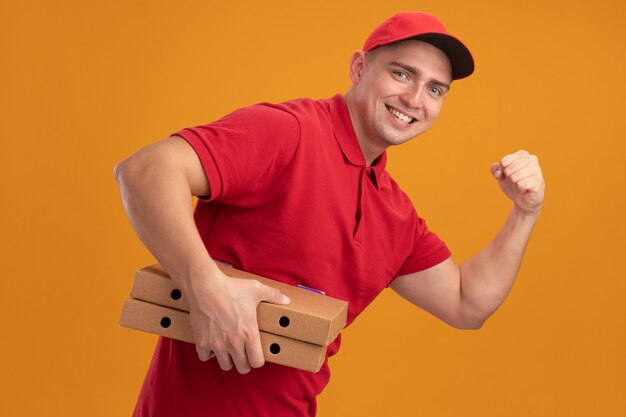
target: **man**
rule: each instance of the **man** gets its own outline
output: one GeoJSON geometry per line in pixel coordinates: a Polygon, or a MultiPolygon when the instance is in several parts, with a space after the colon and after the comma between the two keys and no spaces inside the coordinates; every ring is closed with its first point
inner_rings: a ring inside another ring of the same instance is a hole
{"type": "MultiPolygon", "coordinates": [[[[405,142],[428,130],[438,115],[453,80],[469,76],[475,67],[469,50],[434,17],[424,13],[398,13],[377,27],[350,60],[351,87],[347,93],[327,100],[297,100],[280,104],[261,104],[239,110],[209,125],[183,130],[168,139],[145,148],[119,164],[115,170],[128,215],[140,238],[188,296],[196,346],[161,337],[135,410],[135,416],[314,416],[317,397],[329,380],[328,363],[316,374],[264,362],[255,315],[258,302],[289,303],[278,291],[250,281],[227,277],[217,268],[212,258],[251,272],[293,284],[303,284],[349,302],[348,324],[387,286],[414,304],[453,326],[464,329],[477,329],[498,308],[511,288],[531,232],[543,202],[544,184],[537,158],[523,150],[504,157],[490,168],[504,193],[513,201],[513,210],[492,243],[459,267],[450,257],[450,251],[417,214],[410,201],[385,170],[387,147],[405,142]],[[191,195],[200,197],[194,214],[190,202],[191,195]]],[[[328,348],[329,357],[338,352],[339,339],[328,348]]]]}

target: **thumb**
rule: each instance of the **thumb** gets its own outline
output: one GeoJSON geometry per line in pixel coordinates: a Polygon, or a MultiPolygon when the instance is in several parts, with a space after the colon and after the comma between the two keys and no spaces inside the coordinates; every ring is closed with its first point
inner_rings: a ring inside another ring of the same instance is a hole
{"type": "Polygon", "coordinates": [[[289,304],[291,300],[287,296],[281,293],[278,289],[262,284],[262,288],[259,297],[259,301],[265,301],[276,304],[289,304]]]}
{"type": "Polygon", "coordinates": [[[490,167],[491,172],[494,178],[498,180],[502,179],[504,175],[502,169],[501,165],[498,163],[492,163],[490,167]]]}

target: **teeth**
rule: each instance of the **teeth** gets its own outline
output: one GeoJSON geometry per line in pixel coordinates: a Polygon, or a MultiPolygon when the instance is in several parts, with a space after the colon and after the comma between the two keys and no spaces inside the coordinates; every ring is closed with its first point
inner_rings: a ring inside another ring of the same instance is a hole
{"type": "Polygon", "coordinates": [[[412,122],[413,118],[410,117],[392,108],[389,108],[388,106],[388,110],[396,117],[400,120],[406,123],[408,123],[412,122]]]}

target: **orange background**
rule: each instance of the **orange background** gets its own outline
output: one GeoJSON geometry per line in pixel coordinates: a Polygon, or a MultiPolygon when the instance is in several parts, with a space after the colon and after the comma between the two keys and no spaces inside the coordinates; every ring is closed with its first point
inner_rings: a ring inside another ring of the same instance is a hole
{"type": "Polygon", "coordinates": [[[620,1],[375,1],[262,2],[158,1],[25,1],[0,4],[1,251],[3,292],[0,355],[0,416],[129,416],[151,357],[156,337],[117,327],[122,301],[129,293],[133,271],[154,261],[135,236],[125,216],[112,172],[115,163],[139,148],[185,126],[206,123],[238,107],[261,101],[278,101],[305,96],[323,98],[348,89],[347,60],[378,22],[399,10],[426,9],[442,18],[450,30],[469,44],[477,61],[477,74],[454,85],[438,124],[426,135],[390,152],[389,170],[412,197],[419,211],[452,249],[458,262],[466,259],[487,243],[503,222],[510,206],[491,178],[488,165],[505,154],[524,147],[540,156],[548,186],[546,203],[517,282],[506,304],[478,331],[456,331],[386,291],[344,334],[343,350],[332,361],[333,379],[320,399],[320,416],[626,416],[626,282],[623,268],[625,221],[623,103],[625,92],[625,6],[620,1]]]}

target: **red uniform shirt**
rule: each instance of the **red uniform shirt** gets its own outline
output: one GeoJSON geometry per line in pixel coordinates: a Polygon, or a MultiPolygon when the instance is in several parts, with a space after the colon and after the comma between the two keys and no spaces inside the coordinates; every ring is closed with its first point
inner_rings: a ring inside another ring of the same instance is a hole
{"type": "MultiPolygon", "coordinates": [[[[328,100],[299,100],[278,104],[260,104],[239,110],[209,125],[184,130],[177,133],[189,142],[200,158],[211,187],[211,197],[199,200],[195,213],[196,224],[209,253],[213,258],[250,272],[295,285],[300,284],[324,291],[327,295],[349,301],[348,324],[397,276],[429,268],[449,258],[450,252],[417,215],[411,202],[385,170],[386,154],[382,155],[368,168],[353,130],[344,98],[338,95],[328,100]]],[[[327,360],[319,373],[311,373],[269,363],[242,376],[234,370],[223,372],[215,359],[200,362],[193,345],[161,337],[137,405],[135,416],[274,416],[287,417],[316,415],[316,397],[326,385],[330,376],[327,360]]],[[[339,338],[327,349],[330,357],[337,352],[340,342],[339,338]]]]}

